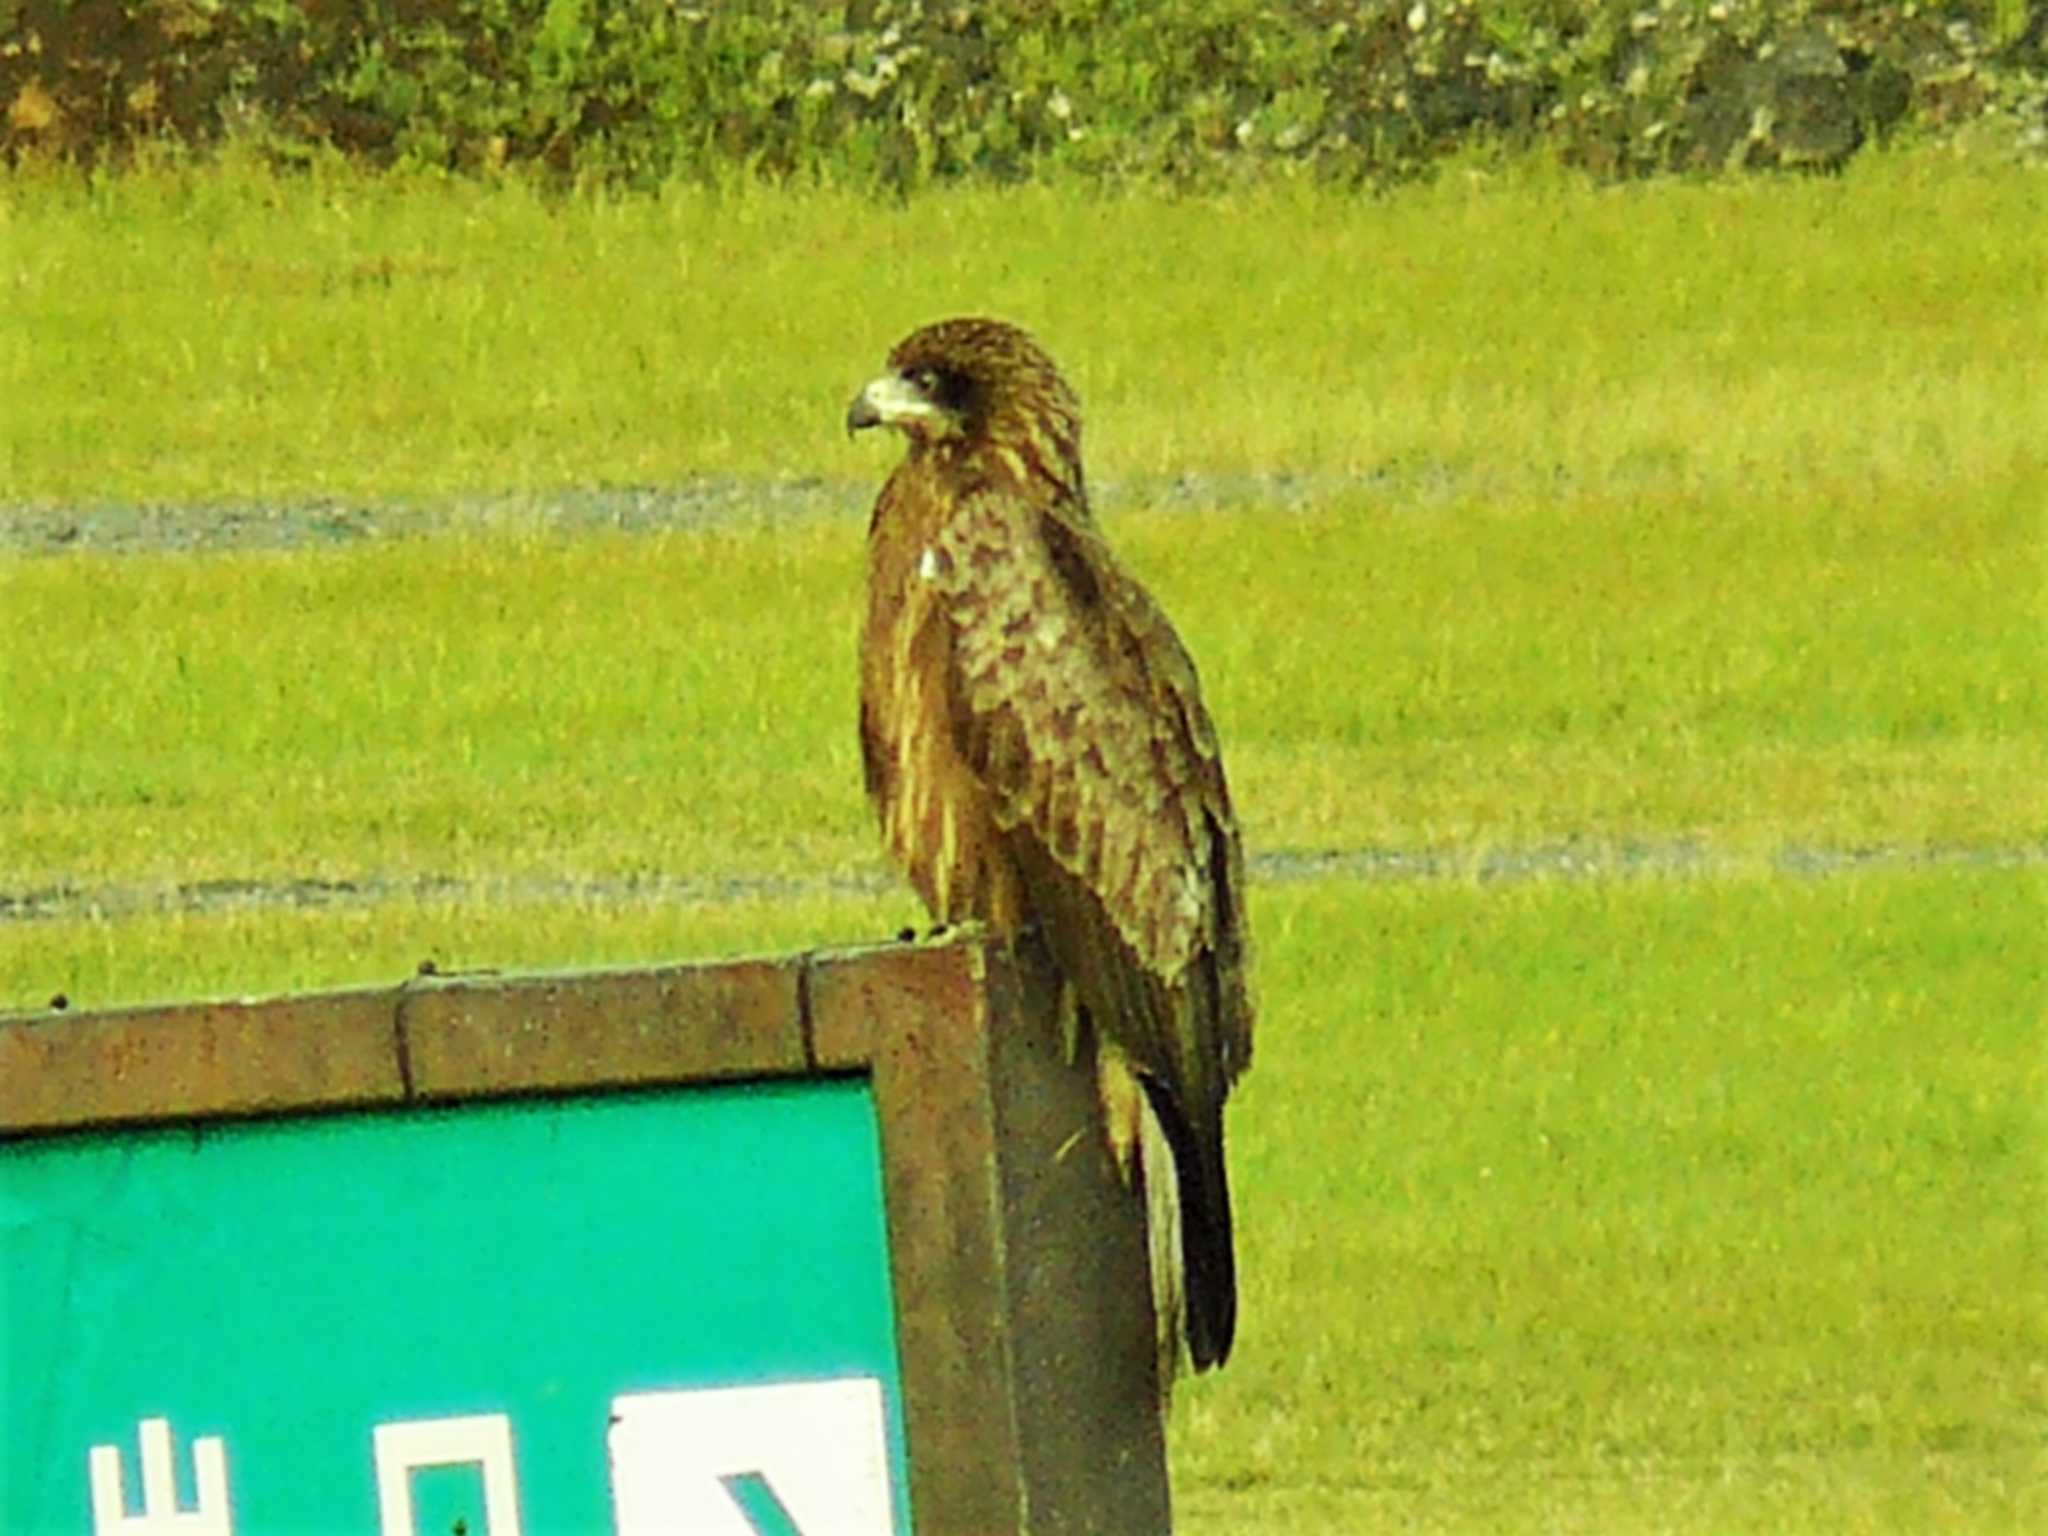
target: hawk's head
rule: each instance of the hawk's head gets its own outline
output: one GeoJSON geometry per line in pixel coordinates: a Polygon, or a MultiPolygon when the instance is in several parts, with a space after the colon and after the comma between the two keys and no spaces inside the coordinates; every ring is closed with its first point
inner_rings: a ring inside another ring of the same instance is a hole
{"type": "Polygon", "coordinates": [[[1050,358],[1028,333],[1004,321],[970,316],[942,321],[913,332],[889,353],[886,371],[863,387],[850,404],[845,420],[849,433],[873,426],[893,426],[905,432],[914,452],[937,446],[970,455],[1010,452],[1028,457],[1054,478],[1079,487],[1079,401],[1050,358]]]}

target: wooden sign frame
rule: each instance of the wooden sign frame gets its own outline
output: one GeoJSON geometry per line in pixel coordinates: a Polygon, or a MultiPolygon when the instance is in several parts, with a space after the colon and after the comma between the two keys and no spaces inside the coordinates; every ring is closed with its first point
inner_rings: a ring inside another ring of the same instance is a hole
{"type": "Polygon", "coordinates": [[[1055,980],[1038,955],[968,939],[725,963],[572,974],[421,976],[398,986],[248,1001],[0,1017],[0,1141],[128,1128],[744,1081],[867,1076],[882,1138],[883,1184],[902,1376],[912,1518],[919,1536],[1142,1536],[1171,1529],[1142,1214],[1106,1152],[1088,1043],[1069,1061],[1055,1015],[1055,980]]]}

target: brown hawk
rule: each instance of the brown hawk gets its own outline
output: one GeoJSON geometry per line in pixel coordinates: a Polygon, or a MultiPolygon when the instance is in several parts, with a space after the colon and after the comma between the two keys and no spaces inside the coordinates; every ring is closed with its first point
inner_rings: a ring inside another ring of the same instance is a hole
{"type": "Polygon", "coordinates": [[[1061,974],[1071,1005],[1094,1032],[1113,1149],[1146,1197],[1165,1384],[1183,1336],[1197,1370],[1224,1362],[1235,1336],[1236,1278],[1223,1130],[1224,1101],[1252,1051],[1242,849],[1216,737],[1191,659],[1161,609],[1118,559],[1092,519],[1083,483],[1078,399],[1043,350],[1022,330],[997,320],[964,317],[927,326],[904,339],[848,408],[847,428],[897,427],[908,450],[877,499],[868,534],[868,607],[861,649],[860,733],[866,785],[888,850],[939,923],[978,922],[1000,940],[1036,930],[1061,974]]]}

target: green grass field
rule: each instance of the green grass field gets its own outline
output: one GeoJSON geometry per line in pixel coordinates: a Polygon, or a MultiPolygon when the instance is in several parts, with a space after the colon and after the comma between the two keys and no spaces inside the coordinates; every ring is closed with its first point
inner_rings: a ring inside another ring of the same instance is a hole
{"type": "Polygon", "coordinates": [[[522,187],[172,164],[86,184],[41,171],[0,177],[0,928],[0,1008],[326,987],[442,966],[559,967],[796,948],[888,934],[917,914],[880,875],[850,732],[862,517],[891,454],[838,432],[845,399],[909,325],[954,308],[1005,312],[1037,328],[1081,388],[1104,522],[1175,615],[1203,669],[1255,854],[1345,851],[1683,853],[1696,868],[1617,879],[1262,879],[1253,891],[1262,1036],[1231,1122],[1247,1291],[1240,1354],[1177,1399],[1173,1475],[1185,1531],[2018,1532],[2048,1528],[2048,1324],[2042,884],[2048,396],[2034,382],[2048,292],[2048,208],[2036,173],[1901,155],[1824,180],[1592,188],[1542,172],[1466,173],[1381,201],[1290,188],[1213,200],[1049,190],[944,193],[881,209],[832,193],[551,201],[522,187]],[[105,543],[95,509],[149,506],[173,534],[320,498],[368,507],[410,534],[204,549],[105,543]],[[639,532],[569,526],[557,498],[702,479],[721,486],[727,515],[639,532]],[[1876,863],[1809,879],[1779,874],[1787,849],[1876,863]]]}
{"type": "Polygon", "coordinates": [[[296,179],[194,166],[84,182],[52,171],[0,178],[0,485],[9,500],[55,502],[422,496],[672,482],[698,474],[870,481],[881,450],[838,441],[845,400],[901,333],[949,310],[993,310],[1035,328],[1075,379],[1088,410],[1090,471],[1098,482],[1148,482],[1193,473],[1383,473],[1382,500],[1420,510],[1462,498],[1545,510],[1576,496],[1711,508],[1721,499],[1863,508],[1901,486],[1945,486],[1952,502],[1998,506],[2038,467],[2048,408],[2032,380],[2048,277],[2038,257],[2048,219],[2032,172],[1936,156],[1863,158],[1840,177],[1592,187],[1563,176],[1448,170],[1435,185],[1380,199],[1288,187],[1218,199],[1028,189],[943,191],[888,209],[845,194],[674,191],[658,199],[559,201],[513,184],[367,178],[333,167],[296,179]]]}
{"type": "Polygon", "coordinates": [[[1248,1332],[1229,1373],[1189,1396],[1178,1465],[1190,1528],[1209,1530],[1909,1531],[2030,1529],[2043,1517],[2042,1112],[2040,883],[2002,875],[1286,890],[1260,901],[1268,1013],[1258,1073],[1247,1079],[1235,1146],[1245,1194],[1248,1332]]]}
{"type": "MultiPolygon", "coordinates": [[[[361,876],[847,871],[876,860],[849,731],[862,524],[849,512],[784,529],[375,541],[324,552],[73,556],[12,561],[10,717],[22,722],[0,771],[10,884],[361,876]]],[[[1915,525],[1904,493],[1857,522],[1848,509],[1583,505],[1543,510],[1464,504],[1407,516],[1350,491],[1313,510],[1131,511],[1116,530],[1178,617],[1205,668],[1251,842],[1263,849],[1695,840],[1718,847],[1996,845],[2041,834],[2036,596],[2009,574],[2030,559],[2039,524],[2016,506],[1943,509],[1939,540],[1915,525]]]]}
{"type": "MultiPolygon", "coordinates": [[[[2041,876],[1993,871],[1501,884],[1315,882],[1256,891],[1264,1033],[1231,1123],[1245,1282],[1243,1335],[1229,1369],[1180,1389],[1171,1448],[1183,1531],[2031,1532],[2048,1514],[2044,1215],[2041,876]]],[[[46,981],[33,957],[148,994],[288,989],[337,975],[396,978],[423,956],[521,966],[780,948],[884,932],[910,914],[901,898],[794,903],[420,906],[39,925],[6,981],[12,994],[46,981]]]]}

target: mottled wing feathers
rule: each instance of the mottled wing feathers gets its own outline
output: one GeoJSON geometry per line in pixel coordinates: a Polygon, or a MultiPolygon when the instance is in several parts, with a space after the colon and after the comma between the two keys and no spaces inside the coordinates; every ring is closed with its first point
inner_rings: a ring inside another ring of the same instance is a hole
{"type": "Polygon", "coordinates": [[[952,731],[959,756],[987,793],[1005,854],[1053,958],[1104,1035],[1136,1069],[1175,1158],[1191,1275],[1187,1293],[1190,1350],[1198,1366],[1223,1358],[1234,1330],[1235,1295],[1221,1111],[1231,1082],[1249,1062],[1250,1008],[1245,988],[1241,855],[1212,725],[1199,699],[1195,669],[1168,621],[1093,530],[994,487],[968,499],[938,534],[931,571],[953,635],[952,731]]]}
{"type": "Polygon", "coordinates": [[[1030,885],[1051,883],[1047,868],[1031,881],[1034,842],[1080,891],[1044,890],[1046,900],[1069,910],[1086,899],[1100,914],[1076,930],[1109,925],[1118,952],[1084,958],[1102,990],[1127,990],[1137,984],[1113,974],[1137,966],[1165,993],[1140,1007],[1112,1010],[1130,1033],[1122,1044],[1135,1063],[1184,1095],[1219,1099],[1250,1056],[1249,1008],[1243,985],[1242,863],[1212,725],[1200,701],[1194,667],[1168,621],[1092,527],[1070,521],[1009,487],[988,487],[959,507],[936,537],[933,576],[953,630],[953,731],[961,756],[978,776],[1030,885]]]}

